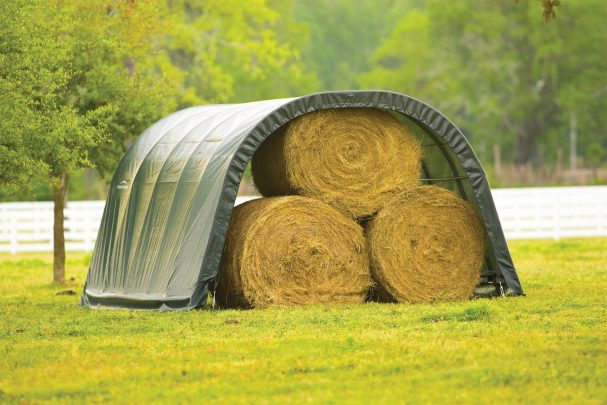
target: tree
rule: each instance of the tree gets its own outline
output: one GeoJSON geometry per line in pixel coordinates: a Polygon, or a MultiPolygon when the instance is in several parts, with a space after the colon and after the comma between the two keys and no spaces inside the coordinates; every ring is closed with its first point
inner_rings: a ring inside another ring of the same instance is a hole
{"type": "Polygon", "coordinates": [[[358,75],[370,69],[370,57],[406,9],[423,1],[419,0],[400,1],[396,0],[363,0],[355,2],[348,0],[296,0],[295,5],[295,12],[297,20],[307,25],[310,38],[309,42],[300,43],[303,64],[316,73],[320,81],[319,90],[334,90],[355,89],[359,87],[358,75]]]}
{"type": "Polygon", "coordinates": [[[254,75],[250,75],[246,69],[242,69],[242,64],[233,64],[234,58],[227,58],[227,67],[234,75],[234,96],[230,98],[229,102],[244,102],[256,100],[299,96],[320,90],[320,84],[317,74],[312,67],[307,64],[302,52],[311,45],[311,31],[309,25],[297,19],[297,8],[294,0],[268,0],[267,5],[272,11],[271,23],[266,25],[271,28],[274,41],[274,47],[284,48],[282,55],[277,61],[261,66],[263,70],[259,71],[254,75]]]}
{"type": "Polygon", "coordinates": [[[95,149],[114,141],[114,150],[121,140],[136,134],[164,112],[163,97],[165,85],[156,81],[148,69],[152,64],[147,55],[151,48],[146,42],[149,34],[154,32],[150,13],[154,11],[154,3],[119,3],[103,0],[60,2],[13,0],[0,4],[0,12],[4,16],[0,28],[0,109],[2,116],[0,147],[2,166],[0,182],[14,189],[22,187],[29,176],[52,183],[54,207],[54,282],[63,283],[65,275],[65,256],[63,211],[67,195],[69,175],[78,169],[94,166],[95,162],[102,166],[112,159],[95,149]]]}
{"type": "Polygon", "coordinates": [[[235,102],[271,97],[291,96],[314,85],[314,78],[299,67],[299,53],[291,44],[291,38],[286,38],[290,33],[299,31],[302,27],[297,27],[287,13],[284,18],[274,9],[289,10],[289,2],[268,2],[264,0],[247,1],[229,0],[209,0],[205,1],[175,0],[167,3],[164,16],[167,29],[159,39],[158,48],[167,58],[175,73],[183,78],[181,86],[175,89],[178,106],[183,107],[208,103],[235,102]]]}
{"type": "Polygon", "coordinates": [[[544,159],[555,158],[557,146],[565,142],[571,112],[576,115],[581,140],[587,137],[601,138],[600,143],[605,145],[607,118],[604,113],[607,87],[605,72],[607,68],[607,49],[601,45],[607,41],[607,32],[603,26],[607,13],[600,0],[562,3],[559,18],[547,24],[537,24],[537,14],[541,7],[540,2],[487,2],[480,0],[449,2],[434,0],[415,10],[409,11],[374,55],[372,70],[360,78],[366,87],[389,87],[406,92],[432,103],[449,115],[457,117],[457,121],[473,139],[481,155],[488,155],[494,143],[502,144],[518,165],[544,164],[544,159]]]}
{"type": "Polygon", "coordinates": [[[0,4],[0,11],[4,17],[0,22],[0,111],[4,119],[0,123],[0,182],[3,192],[22,190],[37,181],[48,181],[52,186],[55,209],[54,243],[55,249],[54,280],[61,283],[64,278],[63,208],[66,202],[69,176],[81,168],[96,167],[106,179],[110,178],[128,143],[152,122],[175,109],[212,102],[226,102],[251,98],[292,95],[315,86],[315,77],[299,68],[299,53],[287,38],[305,28],[290,17],[282,20],[277,10],[290,10],[291,3],[276,0],[230,1],[151,0],[138,2],[118,2],[111,0],[73,0],[69,2],[37,0],[10,0],[0,4]]]}

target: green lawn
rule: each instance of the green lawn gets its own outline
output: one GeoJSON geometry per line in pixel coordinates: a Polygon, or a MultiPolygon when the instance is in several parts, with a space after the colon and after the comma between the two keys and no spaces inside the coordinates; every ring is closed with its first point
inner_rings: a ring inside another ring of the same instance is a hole
{"type": "Polygon", "coordinates": [[[607,392],[607,239],[577,240],[511,243],[512,254],[528,296],[432,305],[372,304],[343,307],[308,307],[242,311],[201,311],[166,313],[84,309],[77,305],[86,272],[87,255],[75,254],[68,256],[68,277],[74,277],[73,287],[52,286],[50,254],[0,256],[0,403],[79,402],[185,402],[211,400],[221,403],[343,402],[480,403],[606,403],[607,392]],[[55,295],[66,288],[73,288],[78,295],[55,295]]]}

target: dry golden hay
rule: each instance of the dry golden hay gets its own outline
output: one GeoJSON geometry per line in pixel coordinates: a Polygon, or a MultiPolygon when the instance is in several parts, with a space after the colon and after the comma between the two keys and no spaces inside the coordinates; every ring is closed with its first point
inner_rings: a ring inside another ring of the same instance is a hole
{"type": "Polygon", "coordinates": [[[470,298],[475,287],[479,281],[485,250],[485,229],[481,218],[467,202],[448,190],[435,186],[418,186],[400,194],[385,205],[367,227],[367,234],[372,276],[377,285],[376,296],[383,297],[387,296],[399,302],[424,302],[461,300],[470,298]]]}
{"type": "Polygon", "coordinates": [[[317,111],[301,116],[273,134],[261,145],[253,157],[252,166],[253,177],[258,190],[265,196],[297,194],[316,198],[332,205],[347,215],[357,218],[371,215],[377,211],[385,201],[398,192],[419,183],[419,172],[422,152],[421,143],[408,129],[388,112],[371,108],[344,108],[317,111]]]}
{"type": "Polygon", "coordinates": [[[259,199],[250,201],[235,208],[232,214],[225,247],[219,271],[215,297],[218,304],[224,308],[237,307],[243,308],[281,305],[324,304],[346,304],[363,302],[372,284],[363,230],[357,223],[332,207],[317,200],[299,196],[287,196],[259,199]]]}

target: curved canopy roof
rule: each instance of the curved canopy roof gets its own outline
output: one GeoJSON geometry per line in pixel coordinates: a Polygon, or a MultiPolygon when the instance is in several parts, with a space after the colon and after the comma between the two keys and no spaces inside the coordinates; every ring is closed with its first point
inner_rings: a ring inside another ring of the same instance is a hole
{"type": "Polygon", "coordinates": [[[302,114],[321,109],[351,107],[368,107],[385,109],[410,126],[421,140],[424,150],[423,175],[427,183],[435,183],[459,193],[482,215],[487,230],[488,242],[484,271],[487,276],[504,280],[514,293],[523,294],[502,230],[483,168],[462,132],[444,116],[429,105],[405,95],[386,91],[342,91],[318,93],[298,98],[270,100],[241,104],[200,106],[179,111],[159,121],[146,130],[128,149],[113,178],[82,298],[82,305],[156,309],[165,310],[194,308],[206,304],[209,282],[216,275],[231,213],[243,173],[254,152],[264,139],[281,126],[302,114]]]}

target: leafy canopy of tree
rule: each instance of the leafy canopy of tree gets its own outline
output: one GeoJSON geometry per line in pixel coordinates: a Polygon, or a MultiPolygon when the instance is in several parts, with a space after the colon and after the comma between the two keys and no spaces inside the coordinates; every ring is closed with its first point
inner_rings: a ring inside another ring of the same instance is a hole
{"type": "Polygon", "coordinates": [[[539,2],[488,2],[480,0],[465,0],[454,2],[430,0],[421,7],[408,11],[373,56],[373,69],[361,76],[362,87],[380,87],[405,92],[437,106],[460,124],[472,138],[478,151],[487,159],[493,143],[502,144],[518,164],[555,158],[557,147],[567,144],[567,136],[571,115],[576,116],[582,154],[598,155],[595,151],[606,148],[607,106],[607,31],[604,27],[607,11],[601,0],[562,3],[558,18],[547,24],[538,23],[539,2]]]}
{"type": "Polygon", "coordinates": [[[364,0],[353,2],[349,0],[297,0],[294,9],[298,20],[306,24],[309,28],[310,41],[301,47],[302,61],[308,70],[315,72],[321,84],[320,90],[355,89],[359,87],[358,75],[370,69],[371,56],[379,45],[383,38],[389,34],[391,28],[410,5],[421,1],[379,0],[364,0]]]}
{"type": "Polygon", "coordinates": [[[156,9],[149,4],[142,7],[129,2],[121,3],[96,0],[61,2],[11,0],[0,4],[0,13],[4,16],[0,26],[0,110],[2,114],[0,146],[1,166],[0,181],[14,189],[27,187],[30,177],[52,183],[55,206],[55,281],[62,282],[64,277],[63,206],[66,198],[69,175],[79,169],[96,165],[101,169],[111,170],[117,157],[122,154],[121,142],[144,128],[174,106],[163,104],[167,87],[148,72],[154,62],[146,39],[154,30],[152,15],[156,9]]]}
{"type": "Polygon", "coordinates": [[[154,29],[152,16],[156,10],[148,4],[144,7],[107,1],[82,1],[60,2],[13,0],[2,3],[1,45],[5,47],[0,53],[0,86],[2,94],[0,108],[9,121],[2,120],[3,127],[1,144],[8,149],[21,150],[13,164],[2,165],[2,183],[17,186],[24,185],[23,174],[57,182],[61,176],[95,164],[103,169],[110,160],[111,152],[100,147],[112,143],[118,145],[131,133],[141,132],[152,120],[173,109],[175,105],[161,105],[169,86],[148,73],[154,58],[149,57],[151,48],[145,40],[154,29]],[[17,167],[25,167],[21,172],[17,167]]]}
{"type": "Polygon", "coordinates": [[[315,83],[314,78],[302,70],[298,50],[286,39],[299,35],[302,27],[289,18],[292,3],[276,1],[273,8],[267,1],[212,0],[202,1],[176,0],[168,3],[165,7],[164,17],[168,28],[159,38],[158,48],[166,55],[171,68],[181,76],[181,82],[175,93],[179,107],[212,103],[249,101],[261,98],[286,97],[311,88],[315,83]],[[281,15],[277,9],[286,14],[281,15]]]}

